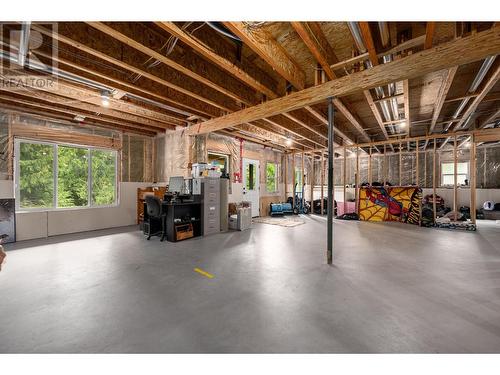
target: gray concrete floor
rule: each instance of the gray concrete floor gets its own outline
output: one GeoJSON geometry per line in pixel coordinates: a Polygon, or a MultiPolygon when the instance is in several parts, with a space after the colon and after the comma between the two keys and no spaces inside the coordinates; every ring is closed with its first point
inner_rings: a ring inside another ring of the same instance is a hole
{"type": "Polygon", "coordinates": [[[500,352],[500,225],[482,224],[478,233],[427,229],[404,225],[335,221],[335,267],[325,265],[326,220],[312,215],[306,219],[306,224],[292,228],[255,224],[253,230],[216,235],[174,244],[153,239],[147,242],[136,228],[109,230],[24,242],[8,246],[8,262],[0,275],[0,352],[84,352],[97,353],[120,352],[148,353],[223,352],[344,352],[353,353],[376,352],[500,352]],[[210,279],[193,271],[196,266],[213,274],[216,278],[210,279]]]}

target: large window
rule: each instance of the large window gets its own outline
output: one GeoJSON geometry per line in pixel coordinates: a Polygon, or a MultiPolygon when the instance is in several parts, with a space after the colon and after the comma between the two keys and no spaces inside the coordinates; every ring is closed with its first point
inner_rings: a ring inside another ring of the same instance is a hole
{"type": "MultiPolygon", "coordinates": [[[[443,162],[441,165],[441,186],[454,186],[454,162],[443,162]]],[[[469,175],[469,162],[457,162],[457,185],[468,185],[469,175]]]]}
{"type": "Polygon", "coordinates": [[[278,191],[278,167],[276,163],[267,162],[266,165],[266,188],[267,192],[271,192],[273,193],[278,191]]]}
{"type": "Polygon", "coordinates": [[[18,140],[16,144],[16,188],[17,208],[25,210],[105,206],[114,205],[117,199],[116,178],[117,155],[116,151],[74,146],[18,140]]]}

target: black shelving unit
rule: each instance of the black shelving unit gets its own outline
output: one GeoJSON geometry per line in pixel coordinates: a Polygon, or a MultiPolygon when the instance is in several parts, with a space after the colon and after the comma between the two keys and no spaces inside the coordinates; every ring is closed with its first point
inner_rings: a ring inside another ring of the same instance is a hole
{"type": "Polygon", "coordinates": [[[182,202],[168,203],[164,202],[163,207],[167,213],[166,218],[166,240],[172,242],[177,242],[175,232],[176,225],[181,225],[191,223],[193,227],[193,238],[198,237],[202,235],[202,226],[201,217],[202,211],[200,202],[182,202]],[[180,219],[180,223],[178,220],[175,219],[180,219]],[[196,218],[193,221],[192,218],[196,218]]]}

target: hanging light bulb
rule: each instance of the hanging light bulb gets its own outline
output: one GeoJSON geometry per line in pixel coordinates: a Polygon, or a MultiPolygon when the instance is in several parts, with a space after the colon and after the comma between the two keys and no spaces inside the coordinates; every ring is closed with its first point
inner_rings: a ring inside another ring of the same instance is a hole
{"type": "Polygon", "coordinates": [[[105,91],[102,91],[101,94],[101,105],[104,107],[109,107],[110,103],[109,92],[105,91]]]}
{"type": "Polygon", "coordinates": [[[289,137],[287,137],[286,142],[286,146],[290,147],[291,146],[293,142],[291,138],[289,137]]]}

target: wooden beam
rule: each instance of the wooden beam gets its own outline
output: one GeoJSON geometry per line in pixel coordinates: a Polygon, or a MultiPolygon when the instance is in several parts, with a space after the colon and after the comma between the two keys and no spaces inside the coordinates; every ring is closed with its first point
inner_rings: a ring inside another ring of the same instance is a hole
{"type": "Polygon", "coordinates": [[[212,116],[209,114],[174,101],[164,95],[160,95],[158,92],[142,87],[139,81],[133,84],[120,79],[115,78],[109,74],[104,74],[96,70],[91,69],[60,57],[61,52],[60,50],[58,56],[53,56],[37,50],[36,55],[39,56],[44,56],[57,62],[59,65],[58,69],[68,72],[82,76],[82,72],[86,74],[82,77],[94,80],[96,76],[100,79],[97,81],[105,86],[109,86],[108,81],[123,87],[113,87],[113,89],[119,89],[127,94],[142,95],[150,96],[159,100],[168,107],[171,107],[171,111],[186,116],[196,115],[204,119],[212,116]],[[61,69],[61,64],[67,68],[61,69]],[[73,68],[69,71],[67,67],[73,68]]]}
{"type": "Polygon", "coordinates": [[[336,63],[331,65],[330,67],[332,70],[336,70],[341,69],[347,66],[353,65],[360,62],[367,60],[369,57],[369,53],[367,52],[356,56],[336,63]]]}
{"type": "Polygon", "coordinates": [[[20,109],[26,107],[19,107],[22,106],[28,106],[37,108],[50,114],[57,113],[69,116],[73,119],[76,116],[82,116],[85,118],[85,122],[89,122],[89,119],[104,123],[102,126],[108,128],[112,127],[118,130],[124,130],[128,131],[133,130],[142,131],[152,134],[162,132],[166,129],[158,128],[153,128],[136,124],[124,122],[115,119],[105,118],[92,113],[84,112],[80,110],[73,110],[69,108],[59,107],[55,106],[53,102],[47,102],[33,101],[33,97],[28,97],[30,100],[23,99],[9,95],[4,95],[0,94],[0,99],[4,102],[8,102],[18,106],[20,109]]]}
{"type": "Polygon", "coordinates": [[[368,22],[358,22],[359,26],[365,46],[368,52],[370,60],[373,66],[379,65],[377,53],[375,47],[371,33],[370,27],[368,22]]]}
{"type": "Polygon", "coordinates": [[[467,110],[463,113],[461,121],[457,123],[455,127],[452,127],[452,129],[460,129],[465,122],[469,117],[469,116],[473,114],[486,95],[496,84],[500,78],[500,64],[497,64],[496,70],[494,72],[485,84],[477,96],[472,103],[468,106],[467,110]]]}
{"type": "Polygon", "coordinates": [[[480,128],[484,128],[487,125],[491,123],[496,119],[500,117],[500,108],[497,109],[497,110],[481,122],[478,127],[480,128]]]}
{"type": "MultiPolygon", "coordinates": [[[[33,108],[30,106],[20,105],[15,103],[10,105],[10,102],[0,100],[0,107],[3,111],[16,114],[28,114],[28,115],[38,119],[47,120],[63,123],[65,125],[78,125],[68,113],[62,113],[50,110],[33,108]]],[[[155,132],[151,132],[134,128],[127,128],[117,124],[110,125],[105,123],[86,120],[83,125],[87,125],[99,128],[107,129],[119,132],[133,133],[138,135],[154,137],[157,133],[155,132]]]]}
{"type": "Polygon", "coordinates": [[[424,49],[428,49],[432,47],[433,40],[435,29],[435,22],[427,22],[426,25],[426,31],[425,38],[424,49]]]}
{"type": "Polygon", "coordinates": [[[373,98],[369,90],[364,90],[363,92],[371,110],[383,134],[385,139],[388,139],[389,137],[382,118],[378,109],[374,102],[373,98]]]}
{"type": "Polygon", "coordinates": [[[472,223],[476,225],[476,210],[477,206],[476,187],[477,184],[476,179],[476,142],[474,134],[471,139],[470,156],[470,164],[469,162],[470,168],[469,174],[470,194],[470,214],[472,223]]]}
{"type": "Polygon", "coordinates": [[[316,141],[311,138],[306,137],[302,134],[292,130],[285,126],[280,124],[273,120],[266,118],[262,120],[272,125],[282,129],[287,132],[294,135],[305,139],[308,141],[321,147],[325,147],[325,144],[316,141]]]}
{"type": "Polygon", "coordinates": [[[202,56],[231,74],[235,77],[256,90],[264,94],[271,99],[277,98],[279,96],[275,92],[266,86],[240,67],[234,63],[219,55],[212,49],[193,36],[177,26],[172,22],[155,22],[159,27],[178,38],[202,56]]]}
{"type": "Polygon", "coordinates": [[[287,112],[324,101],[329,97],[337,97],[351,94],[360,91],[402,80],[413,78],[436,71],[479,60],[500,50],[500,28],[494,28],[466,37],[457,39],[450,42],[441,44],[437,47],[411,54],[406,57],[331,81],[276,99],[193,126],[186,130],[189,135],[205,133],[247,122],[287,112]]]}
{"type": "Polygon", "coordinates": [[[270,147],[277,149],[283,152],[286,151],[284,147],[278,144],[276,144],[272,142],[267,141],[263,141],[254,137],[247,135],[237,131],[233,132],[231,132],[227,130],[219,130],[218,133],[229,136],[234,138],[238,138],[246,140],[263,146],[270,147]]]}
{"type": "Polygon", "coordinates": [[[270,33],[262,29],[256,28],[252,28],[243,22],[225,22],[224,24],[246,44],[251,49],[255,52],[274,69],[291,83],[299,90],[305,89],[305,74],[295,61],[293,61],[284,48],[274,39],[270,33]]]}
{"type": "Polygon", "coordinates": [[[370,138],[363,127],[359,121],[351,112],[347,107],[340,99],[334,97],[333,102],[338,111],[342,113],[346,118],[356,129],[361,135],[362,138],[366,141],[370,141],[370,138]]]}
{"type": "Polygon", "coordinates": [[[297,123],[301,126],[315,134],[324,139],[327,140],[328,138],[325,134],[310,126],[301,120],[289,113],[283,113],[282,115],[297,123]]]}
{"type": "Polygon", "coordinates": [[[5,86],[0,86],[0,91],[13,92],[20,95],[35,98],[54,103],[71,108],[84,110],[93,113],[98,113],[126,122],[145,125],[149,128],[168,129],[174,128],[174,124],[168,124],[161,122],[155,121],[125,112],[120,111],[113,108],[106,108],[87,99],[91,96],[79,96],[87,91],[80,88],[73,90],[71,86],[67,86],[60,81],[58,83],[58,89],[54,95],[51,90],[46,87],[40,87],[40,91],[33,92],[23,90],[15,91],[5,86]]]}
{"type": "Polygon", "coordinates": [[[409,79],[403,80],[403,91],[404,101],[405,121],[408,137],[410,134],[410,126],[411,122],[410,115],[410,107],[409,86],[409,80],[407,80],[409,79]]]}
{"type": "Polygon", "coordinates": [[[383,56],[392,54],[393,55],[403,51],[412,49],[420,46],[424,44],[425,42],[425,35],[423,35],[409,40],[405,42],[401,43],[390,49],[386,51],[382,52],[377,55],[380,58],[384,57],[383,56]]]}
{"type": "Polygon", "coordinates": [[[133,48],[186,75],[209,87],[210,87],[239,102],[244,102],[247,104],[254,104],[247,102],[239,95],[225,88],[202,75],[199,74],[156,51],[128,36],[101,22],[86,22],[91,26],[100,31],[133,48]]]}
{"type": "MultiPolygon", "coordinates": [[[[310,113],[317,119],[323,123],[323,124],[328,125],[328,120],[318,111],[310,106],[306,106],[305,109],[310,113]]],[[[354,141],[338,128],[338,125],[334,130],[344,141],[346,144],[350,144],[354,143],[354,141]]]]}
{"type": "Polygon", "coordinates": [[[442,108],[449,90],[451,86],[456,73],[458,69],[458,65],[450,68],[443,72],[443,76],[441,85],[438,94],[437,98],[434,105],[433,114],[430,127],[429,129],[429,133],[432,133],[434,130],[442,108]]]}
{"type": "Polygon", "coordinates": [[[17,123],[15,119],[12,124],[12,134],[15,136],[39,140],[56,141],[70,143],[78,143],[98,147],[109,148],[119,150],[122,146],[121,142],[119,139],[91,134],[87,134],[79,132],[68,130],[63,131],[46,126],[32,125],[27,126],[23,123],[17,123]]]}
{"type": "Polygon", "coordinates": [[[89,47],[82,43],[59,33],[54,33],[51,31],[37,25],[32,25],[32,29],[38,31],[42,34],[55,39],[62,43],[67,44],[84,52],[112,64],[129,71],[151,80],[180,93],[227,112],[232,111],[228,107],[205,97],[196,92],[187,89],[177,84],[172,83],[168,80],[150,73],[139,67],[142,63],[134,63],[134,65],[126,63],[119,59],[102,52],[99,50],[89,47]]]}
{"type": "MultiPolygon", "coordinates": [[[[321,65],[329,80],[338,78],[330,67],[330,63],[338,61],[338,59],[329,43],[318,24],[314,23],[300,22],[291,22],[292,25],[318,63],[321,65]]],[[[351,113],[346,104],[339,99],[334,99],[334,104],[337,108],[356,129],[357,131],[361,133],[362,137],[369,140],[369,137],[358,119],[351,113]]]]}
{"type": "Polygon", "coordinates": [[[311,22],[291,22],[292,26],[316,60],[320,64],[327,76],[331,81],[337,77],[329,65],[339,61],[329,43],[318,24],[311,22]]]}

